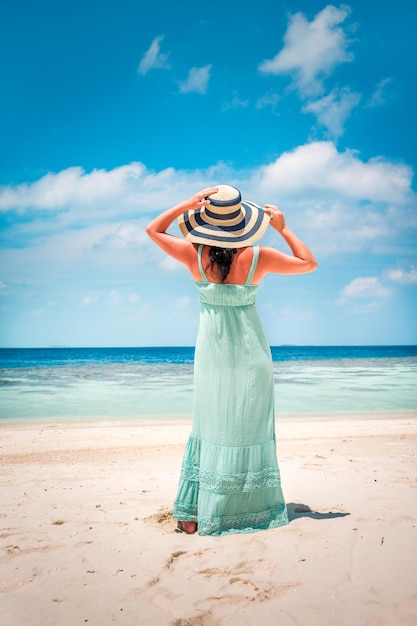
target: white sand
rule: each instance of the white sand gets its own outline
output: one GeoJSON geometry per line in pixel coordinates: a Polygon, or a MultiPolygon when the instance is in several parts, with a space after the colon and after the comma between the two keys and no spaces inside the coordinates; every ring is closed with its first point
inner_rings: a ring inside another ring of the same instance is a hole
{"type": "Polygon", "coordinates": [[[278,423],[278,451],[284,491],[292,520],[286,527],[269,531],[215,538],[177,534],[169,513],[176,491],[182,454],[190,426],[186,423],[48,426],[3,426],[0,431],[1,488],[0,517],[0,623],[4,626],[148,625],[307,626],[396,626],[417,624],[417,509],[416,486],[417,419],[354,421],[278,423]]]}

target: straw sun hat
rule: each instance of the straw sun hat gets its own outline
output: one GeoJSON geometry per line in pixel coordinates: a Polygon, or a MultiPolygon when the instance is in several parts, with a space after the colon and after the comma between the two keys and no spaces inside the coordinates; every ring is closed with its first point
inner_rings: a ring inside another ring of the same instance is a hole
{"type": "Polygon", "coordinates": [[[263,236],[270,222],[270,216],[259,206],[252,202],[242,200],[239,190],[229,185],[217,185],[218,191],[209,196],[210,204],[194,211],[187,211],[178,217],[178,225],[185,238],[194,243],[224,248],[239,248],[251,245],[263,236]]]}

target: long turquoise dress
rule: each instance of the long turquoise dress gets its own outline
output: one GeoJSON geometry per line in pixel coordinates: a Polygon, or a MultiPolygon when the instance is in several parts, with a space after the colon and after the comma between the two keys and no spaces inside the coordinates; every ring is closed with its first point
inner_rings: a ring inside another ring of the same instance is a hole
{"type": "Polygon", "coordinates": [[[198,259],[202,282],[196,282],[201,304],[200,321],[195,353],[194,370],[194,406],[192,431],[185,449],[178,491],[174,506],[173,517],[177,520],[197,522],[199,535],[216,535],[249,532],[282,526],[288,523],[287,512],[281,486],[276,451],[273,369],[270,348],[255,307],[255,302],[258,285],[250,285],[256,268],[260,248],[255,247],[252,263],[245,284],[223,284],[208,282],[201,261],[202,246],[198,247],[198,259]]]}

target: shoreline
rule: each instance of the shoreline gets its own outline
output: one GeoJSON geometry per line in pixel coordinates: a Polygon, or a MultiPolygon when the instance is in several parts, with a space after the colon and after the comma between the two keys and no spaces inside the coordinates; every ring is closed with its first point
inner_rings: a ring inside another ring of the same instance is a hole
{"type": "MultiPolygon", "coordinates": [[[[166,415],[160,416],[144,415],[135,417],[129,416],[119,416],[115,418],[107,416],[70,417],[66,418],[59,417],[55,418],[26,417],[10,418],[0,417],[0,429],[10,427],[35,428],[39,426],[50,427],[58,426],[63,428],[77,426],[135,426],[159,424],[163,425],[176,424],[192,424],[192,415],[166,415]]],[[[360,421],[358,422],[369,421],[411,420],[417,419],[417,410],[408,410],[371,411],[352,411],[314,414],[296,413],[276,414],[276,424],[310,423],[360,421]]]]}
{"type": "Polygon", "coordinates": [[[264,624],[270,626],[316,625],[411,626],[417,621],[417,595],[414,587],[417,571],[417,502],[415,496],[417,460],[417,420],[398,416],[394,419],[371,419],[277,422],[277,448],[284,492],[291,524],[281,528],[244,535],[205,537],[177,534],[171,515],[185,442],[190,431],[191,420],[108,423],[23,424],[0,427],[0,482],[3,496],[0,506],[0,622],[13,626],[29,623],[33,626],[72,626],[77,623],[164,626],[235,626],[264,624]]]}

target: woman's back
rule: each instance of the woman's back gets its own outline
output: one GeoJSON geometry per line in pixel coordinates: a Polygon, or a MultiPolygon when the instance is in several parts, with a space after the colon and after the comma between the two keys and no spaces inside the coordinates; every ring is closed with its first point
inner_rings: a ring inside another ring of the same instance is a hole
{"type": "MultiPolygon", "coordinates": [[[[231,265],[224,284],[232,284],[241,285],[245,284],[253,266],[254,258],[254,249],[259,251],[259,247],[246,247],[234,251],[231,265]]],[[[214,283],[220,283],[221,281],[215,267],[211,268],[210,251],[210,246],[198,246],[198,253],[199,271],[201,276],[201,265],[207,281],[214,283]]],[[[252,282],[253,276],[253,272],[251,278],[250,282],[252,282]]]]}

